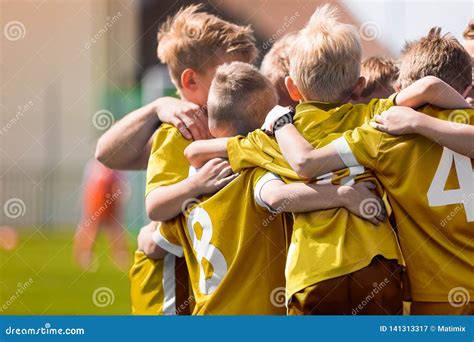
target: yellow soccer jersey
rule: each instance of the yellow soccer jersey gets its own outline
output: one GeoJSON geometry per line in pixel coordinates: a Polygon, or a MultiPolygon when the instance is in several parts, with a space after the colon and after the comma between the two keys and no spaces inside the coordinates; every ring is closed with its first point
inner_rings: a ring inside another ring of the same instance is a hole
{"type": "Polygon", "coordinates": [[[131,285],[131,294],[132,314],[137,315],[189,315],[193,304],[192,298],[189,294],[189,284],[187,267],[184,258],[179,258],[172,254],[167,254],[164,259],[154,260],[149,259],[142,251],[135,251],[134,263],[129,273],[131,285]]]}
{"type": "MultiPolygon", "coordinates": [[[[347,133],[334,144],[345,163],[352,166],[361,164],[372,169],[387,191],[398,226],[398,235],[407,265],[413,301],[448,302],[459,300],[459,296],[474,298],[474,179],[471,159],[454,152],[418,135],[392,136],[380,132],[366,125],[347,133]]],[[[452,111],[441,111],[433,107],[427,106],[422,111],[427,114],[443,119],[447,119],[462,115],[470,122],[474,122],[474,110],[452,111]]]]}
{"type": "MultiPolygon", "coordinates": [[[[135,253],[134,263],[130,271],[132,306],[132,313],[137,314],[189,314],[192,296],[189,294],[189,286],[186,274],[187,270],[183,260],[169,253],[163,260],[155,261],[148,259],[141,251],[135,253]]],[[[146,194],[158,187],[174,184],[187,178],[189,170],[189,164],[184,155],[184,149],[191,143],[183,137],[175,127],[168,124],[162,124],[155,134],[147,170],[146,194]]]]}
{"type": "Polygon", "coordinates": [[[168,124],[162,124],[155,135],[149,160],[147,168],[146,195],[151,191],[157,187],[175,184],[187,178],[189,170],[189,163],[184,154],[184,150],[191,142],[183,137],[177,128],[168,124]]]}
{"type": "Polygon", "coordinates": [[[154,235],[155,242],[161,247],[178,256],[185,254],[196,304],[193,314],[200,315],[280,315],[286,313],[285,302],[285,284],[284,271],[287,247],[287,227],[284,215],[269,212],[261,201],[257,205],[258,197],[254,200],[255,194],[259,194],[259,188],[267,181],[265,175],[266,171],[262,169],[252,169],[242,172],[238,177],[217,193],[192,207],[187,213],[171,221],[165,222],[154,235]]]}
{"type": "MultiPolygon", "coordinates": [[[[287,259],[287,288],[290,295],[318,282],[350,273],[361,269],[369,265],[374,256],[381,255],[388,259],[396,259],[403,265],[403,260],[396,236],[388,221],[379,226],[375,226],[353,214],[344,208],[338,208],[305,213],[294,213],[293,233],[287,259]]],[[[322,147],[342,135],[345,131],[359,126],[370,120],[375,114],[379,113],[393,105],[393,99],[386,100],[373,100],[367,105],[359,105],[345,104],[340,106],[313,102],[303,103],[297,106],[294,124],[310,143],[316,147],[322,147]]],[[[285,182],[289,182],[297,177],[282,155],[275,139],[266,135],[263,131],[258,130],[249,134],[246,138],[240,137],[230,139],[228,143],[229,159],[234,172],[250,166],[259,166],[284,177],[285,182]]],[[[367,170],[360,166],[321,176],[316,183],[323,184],[330,183],[351,185],[354,181],[367,180],[377,182],[375,177],[367,170]]],[[[374,202],[365,203],[369,211],[374,202]]]]}

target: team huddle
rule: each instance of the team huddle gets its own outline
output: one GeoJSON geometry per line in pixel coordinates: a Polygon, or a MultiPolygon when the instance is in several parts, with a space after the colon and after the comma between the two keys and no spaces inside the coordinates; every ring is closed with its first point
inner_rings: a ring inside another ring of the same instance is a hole
{"type": "Polygon", "coordinates": [[[337,7],[326,5],[318,7],[303,29],[280,38],[263,58],[260,70],[253,65],[258,54],[251,28],[228,23],[194,5],[182,9],[163,23],[158,34],[158,59],[167,66],[180,99],[164,97],[127,115],[99,140],[96,157],[112,169],[147,169],[145,207],[151,223],[141,229],[130,277],[133,315],[402,315],[405,302],[411,302],[410,314],[474,314],[474,175],[472,167],[474,144],[472,89],[473,24],[465,31],[466,49],[451,34],[441,34],[440,28],[432,28],[427,36],[406,44],[397,63],[374,56],[362,62],[362,46],[357,28],[341,21],[337,7]]]}

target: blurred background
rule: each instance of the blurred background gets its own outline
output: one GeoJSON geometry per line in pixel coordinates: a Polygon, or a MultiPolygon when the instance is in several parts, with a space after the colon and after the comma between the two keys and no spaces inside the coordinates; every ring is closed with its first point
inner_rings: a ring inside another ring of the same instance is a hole
{"type": "MultiPolygon", "coordinates": [[[[156,55],[156,33],[161,22],[181,7],[199,1],[140,0],[0,0],[0,314],[130,314],[128,271],[138,229],[147,222],[144,207],[144,174],[140,172],[125,172],[112,176],[119,180],[112,187],[107,198],[116,203],[123,215],[116,215],[115,231],[105,229],[93,247],[94,253],[91,266],[85,268],[72,256],[75,249],[74,233],[82,214],[82,199],[90,182],[85,166],[93,157],[97,138],[125,114],[163,95],[175,95],[165,67],[159,64],[156,55]],[[122,250],[116,250],[119,240],[122,250]]],[[[427,33],[430,27],[439,26],[462,41],[462,33],[474,12],[474,1],[332,1],[339,5],[347,22],[356,25],[362,37],[365,57],[376,55],[395,59],[406,40],[415,39],[427,33]]],[[[317,6],[326,1],[278,0],[217,0],[204,2],[206,10],[236,23],[253,25],[262,57],[275,40],[302,27],[317,6]]]]}

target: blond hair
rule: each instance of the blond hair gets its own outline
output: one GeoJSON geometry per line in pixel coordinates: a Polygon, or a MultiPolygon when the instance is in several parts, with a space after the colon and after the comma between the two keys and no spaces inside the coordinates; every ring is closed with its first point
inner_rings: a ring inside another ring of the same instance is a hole
{"type": "Polygon", "coordinates": [[[417,80],[429,75],[438,77],[450,85],[460,93],[463,93],[467,87],[471,85],[472,80],[471,57],[461,44],[449,33],[441,36],[441,27],[432,27],[427,36],[415,41],[407,43],[401,53],[400,74],[397,82],[402,89],[408,86],[417,80]]]}
{"type": "Polygon", "coordinates": [[[467,40],[474,40],[474,19],[471,19],[466,29],[464,30],[463,35],[464,39],[467,40]]]}
{"type": "Polygon", "coordinates": [[[200,12],[202,5],[192,5],[180,9],[174,17],[169,17],[161,26],[158,33],[158,43],[157,54],[162,63],[167,64],[173,81],[179,88],[181,84],[180,80],[183,70],[191,68],[198,72],[219,64],[219,60],[225,55],[232,55],[242,61],[253,63],[257,55],[257,51],[252,29],[248,26],[239,26],[228,22],[208,13],[200,12]]]}
{"type": "Polygon", "coordinates": [[[289,75],[290,54],[292,45],[298,33],[289,33],[276,41],[272,47],[264,57],[260,67],[260,72],[269,79],[276,89],[280,98],[280,101],[285,100],[285,102],[292,102],[285,85],[285,77],[289,75]]]}
{"type": "Polygon", "coordinates": [[[359,34],[354,26],[339,22],[339,12],[336,7],[327,4],[317,8],[305,28],[301,30],[293,45],[290,60],[290,74],[302,95],[308,100],[315,100],[333,102],[339,102],[349,97],[360,75],[360,65],[362,53],[362,49],[359,34]]]}
{"type": "Polygon", "coordinates": [[[393,83],[397,80],[399,71],[398,67],[396,66],[394,62],[388,59],[374,56],[366,59],[361,63],[361,74],[366,80],[366,84],[364,89],[361,95],[363,97],[367,97],[374,92],[374,90],[378,87],[382,88],[386,90],[393,91],[393,83]]]}
{"type": "Polygon", "coordinates": [[[260,127],[263,123],[266,115],[278,102],[278,97],[275,89],[268,79],[264,76],[252,65],[240,62],[232,62],[218,67],[210,88],[208,103],[208,113],[210,120],[215,121],[218,127],[223,128],[229,128],[235,135],[239,134],[244,135],[260,127]]]}

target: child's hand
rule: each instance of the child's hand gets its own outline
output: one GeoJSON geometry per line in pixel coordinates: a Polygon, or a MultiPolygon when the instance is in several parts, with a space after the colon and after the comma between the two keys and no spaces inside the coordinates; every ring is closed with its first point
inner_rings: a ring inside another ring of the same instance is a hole
{"type": "Polygon", "coordinates": [[[162,257],[162,251],[154,241],[152,237],[153,233],[156,229],[156,222],[152,222],[147,225],[141,228],[140,232],[138,236],[138,250],[143,251],[145,255],[151,259],[158,259],[162,257]]]}
{"type": "Polygon", "coordinates": [[[278,128],[278,126],[287,123],[292,123],[292,114],[290,114],[291,108],[289,107],[284,107],[277,105],[266,115],[265,121],[261,128],[265,132],[270,135],[273,135],[275,128],[278,128]]]}
{"type": "Polygon", "coordinates": [[[413,109],[409,107],[398,106],[394,106],[385,111],[380,115],[374,116],[375,122],[370,122],[370,125],[374,128],[380,131],[388,133],[394,135],[400,135],[416,133],[416,129],[418,121],[423,114],[418,112],[413,109]]]}
{"type": "Polygon", "coordinates": [[[238,174],[234,174],[229,163],[226,159],[220,158],[216,158],[208,161],[193,177],[196,184],[202,194],[212,194],[216,192],[222,188],[229,183],[238,176],[238,174]]]}
{"type": "Polygon", "coordinates": [[[372,192],[375,188],[375,184],[368,182],[362,182],[351,186],[342,186],[338,189],[343,192],[343,198],[347,199],[345,208],[354,214],[371,222],[376,225],[379,225],[387,219],[387,213],[384,204],[380,197],[372,192]]]}
{"type": "Polygon", "coordinates": [[[191,102],[169,97],[164,97],[155,101],[156,111],[160,121],[174,125],[187,140],[195,140],[210,139],[212,137],[209,131],[207,114],[206,110],[191,102]]]}

